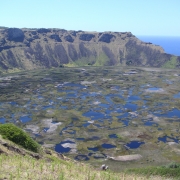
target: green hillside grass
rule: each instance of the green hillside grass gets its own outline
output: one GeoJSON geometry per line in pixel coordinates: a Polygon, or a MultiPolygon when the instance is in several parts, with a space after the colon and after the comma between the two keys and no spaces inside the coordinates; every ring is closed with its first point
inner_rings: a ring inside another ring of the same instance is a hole
{"type": "Polygon", "coordinates": [[[4,155],[0,155],[0,179],[8,179],[12,180],[17,179],[23,179],[21,180],[28,179],[38,180],[42,179],[55,180],[57,179],[62,180],[122,180],[145,180],[150,179],[154,180],[165,179],[165,178],[149,176],[143,176],[125,173],[114,173],[110,171],[103,171],[97,170],[90,166],[79,162],[75,162],[71,160],[62,160],[56,157],[51,156],[47,156],[42,159],[38,160],[35,159],[29,156],[11,155],[8,156],[4,155]]]}
{"type": "Polygon", "coordinates": [[[170,61],[168,61],[161,67],[165,68],[169,68],[172,69],[176,67],[177,63],[177,57],[173,56],[174,57],[171,57],[170,61]]]}
{"type": "Polygon", "coordinates": [[[134,169],[129,169],[125,172],[130,173],[138,174],[141,175],[139,174],[146,176],[147,178],[152,176],[156,176],[163,177],[171,179],[180,179],[180,164],[172,163],[172,164],[165,166],[154,167],[150,167],[134,169]]]}

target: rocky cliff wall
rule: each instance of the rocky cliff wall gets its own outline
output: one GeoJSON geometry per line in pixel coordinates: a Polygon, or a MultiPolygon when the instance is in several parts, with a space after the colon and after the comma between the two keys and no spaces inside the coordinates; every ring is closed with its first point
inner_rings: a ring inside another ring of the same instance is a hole
{"type": "MultiPolygon", "coordinates": [[[[142,42],[129,32],[105,32],[101,33],[97,32],[72,31],[68,31],[61,29],[28,29],[6,28],[0,30],[0,69],[5,70],[17,68],[18,69],[34,69],[43,67],[47,68],[52,67],[57,67],[63,64],[74,66],[83,66],[87,65],[102,66],[107,65],[111,66],[118,65],[150,66],[155,67],[160,67],[171,60],[174,56],[164,53],[164,50],[159,46],[148,43],[142,42]]],[[[177,62],[175,66],[179,67],[180,57],[175,57],[177,62]]]]}

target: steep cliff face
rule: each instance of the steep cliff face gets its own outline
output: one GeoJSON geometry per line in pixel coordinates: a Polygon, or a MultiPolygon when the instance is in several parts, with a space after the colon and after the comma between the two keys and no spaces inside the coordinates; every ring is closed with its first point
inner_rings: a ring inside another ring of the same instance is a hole
{"type": "Polygon", "coordinates": [[[145,66],[160,67],[172,60],[172,58],[176,58],[176,62],[175,67],[179,67],[180,57],[175,57],[169,54],[165,54],[163,49],[159,46],[154,45],[150,43],[145,43],[141,41],[129,32],[105,32],[101,33],[95,32],[73,31],[68,31],[61,29],[27,29],[9,28],[3,29],[0,29],[0,70],[6,70],[15,68],[22,69],[34,69],[42,67],[48,68],[51,67],[57,67],[63,64],[77,66],[92,65],[96,66],[111,65],[109,66],[118,65],[126,65],[145,66]]]}

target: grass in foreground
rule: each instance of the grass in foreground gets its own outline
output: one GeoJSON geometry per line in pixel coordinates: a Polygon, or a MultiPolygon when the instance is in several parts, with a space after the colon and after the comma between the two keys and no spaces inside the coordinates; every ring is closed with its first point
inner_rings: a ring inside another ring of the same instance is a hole
{"type": "Polygon", "coordinates": [[[96,170],[89,166],[85,164],[80,163],[76,163],[72,161],[65,161],[60,159],[49,157],[52,160],[48,162],[48,161],[44,159],[36,160],[34,158],[27,156],[14,155],[12,156],[0,155],[0,179],[7,179],[11,180],[18,179],[31,179],[36,180],[36,179],[40,180],[41,179],[46,180],[44,179],[61,180],[122,180],[143,180],[152,179],[157,180],[164,179],[166,178],[152,177],[141,176],[135,175],[137,176],[121,173],[115,173],[108,171],[100,171],[96,170]]]}
{"type": "Polygon", "coordinates": [[[152,167],[141,168],[135,169],[130,169],[125,172],[130,173],[145,175],[147,177],[153,176],[157,176],[169,178],[177,179],[179,180],[180,178],[180,164],[176,163],[173,163],[166,166],[152,167]]]}

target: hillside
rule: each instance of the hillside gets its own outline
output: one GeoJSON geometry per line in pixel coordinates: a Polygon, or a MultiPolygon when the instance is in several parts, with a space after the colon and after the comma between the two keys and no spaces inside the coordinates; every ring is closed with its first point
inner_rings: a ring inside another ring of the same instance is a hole
{"type": "Polygon", "coordinates": [[[104,65],[113,66],[117,65],[124,66],[132,65],[135,66],[158,67],[170,67],[172,68],[179,67],[180,61],[180,57],[173,56],[169,54],[164,53],[164,50],[159,46],[149,43],[142,42],[131,33],[129,32],[95,32],[73,31],[69,31],[62,29],[29,29],[7,28],[0,27],[0,67],[1,71],[22,70],[42,68],[57,67],[64,65],[69,66],[84,66],[88,65],[99,66],[106,66],[104,65]]]}
{"type": "MultiPolygon", "coordinates": [[[[127,180],[144,180],[148,179],[155,180],[164,180],[168,178],[157,176],[153,176],[147,173],[146,175],[137,175],[130,173],[124,172],[118,173],[114,173],[109,170],[105,171],[102,171],[101,168],[94,168],[86,164],[69,159],[64,156],[49,149],[41,148],[41,150],[38,154],[27,150],[8,140],[3,139],[1,135],[0,136],[0,180],[11,179],[9,180],[18,179],[32,179],[36,180],[43,179],[49,179],[72,180],[96,180],[94,179],[101,180],[115,180],[113,179],[120,180],[120,179],[127,180]]],[[[176,175],[173,176],[176,177],[176,175]]]]}

